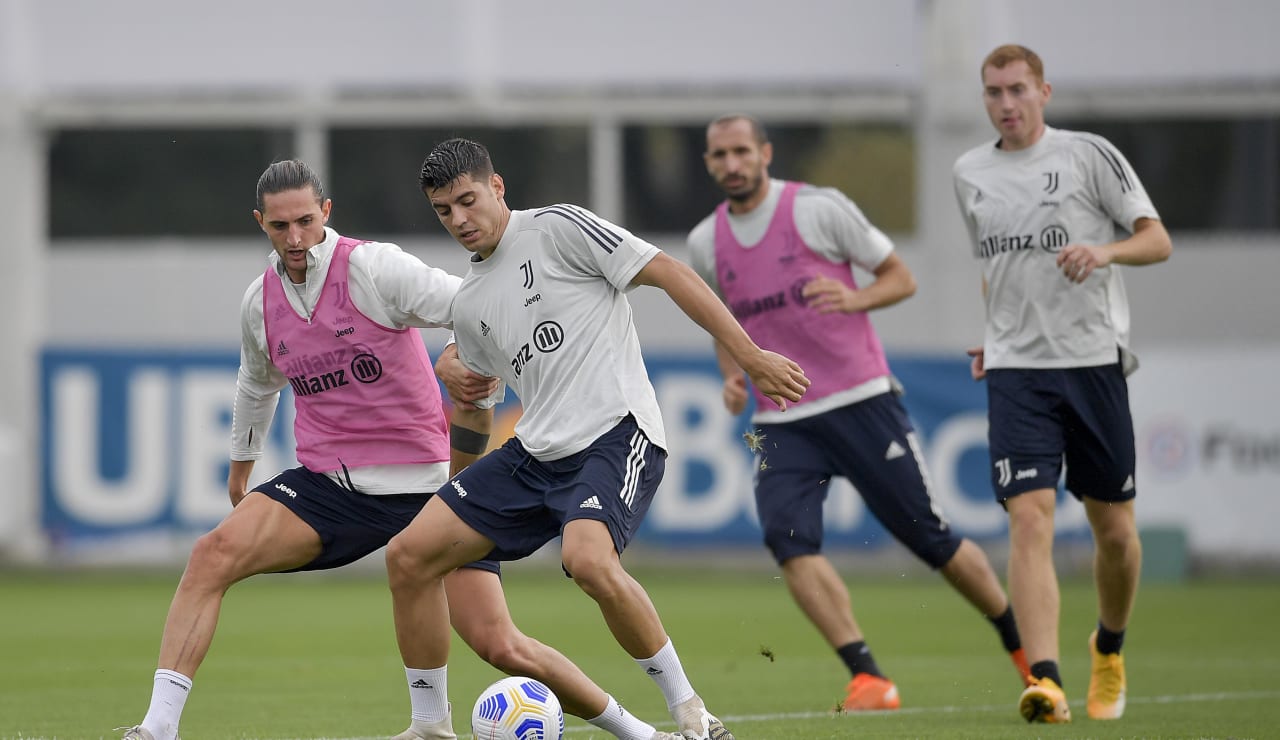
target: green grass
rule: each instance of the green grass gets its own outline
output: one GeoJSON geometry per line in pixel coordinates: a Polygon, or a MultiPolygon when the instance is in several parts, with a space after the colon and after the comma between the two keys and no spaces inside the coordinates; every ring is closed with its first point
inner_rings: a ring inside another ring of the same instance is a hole
{"type": "MultiPolygon", "coordinates": [[[[882,668],[900,685],[904,710],[886,714],[832,716],[848,675],[800,614],[775,573],[720,572],[698,568],[693,555],[688,569],[637,569],[665,620],[695,686],[740,738],[1280,738],[1280,590],[1272,580],[1144,586],[1126,644],[1130,688],[1128,712],[1118,723],[1087,720],[1082,701],[1089,667],[1084,642],[1095,618],[1090,584],[1071,580],[1063,582],[1063,673],[1076,719],[1070,726],[1027,726],[1015,712],[1018,683],[992,629],[937,579],[853,579],[851,587],[858,616],[882,668]]],[[[381,576],[361,574],[258,576],[230,590],[211,653],[196,679],[182,722],[185,740],[221,738],[350,738],[390,736],[407,724],[408,698],[392,632],[389,595],[381,576]]],[[[81,574],[0,573],[0,738],[118,738],[111,728],[140,721],[147,706],[159,635],[178,574],[81,574]]],[[[670,730],[660,693],[610,638],[593,604],[554,569],[536,563],[508,566],[507,589],[517,621],[529,633],[561,649],[636,714],[670,730]]],[[[456,642],[449,672],[456,727],[463,734],[473,697],[499,675],[456,642]]],[[[581,720],[569,718],[567,736],[576,740],[607,737],[581,720]]]]}

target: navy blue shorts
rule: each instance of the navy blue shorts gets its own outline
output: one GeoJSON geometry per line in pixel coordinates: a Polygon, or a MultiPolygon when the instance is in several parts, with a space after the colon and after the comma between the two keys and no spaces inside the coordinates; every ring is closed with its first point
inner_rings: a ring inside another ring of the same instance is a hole
{"type": "Polygon", "coordinates": [[[562,533],[565,523],[581,518],[605,522],[619,554],[625,549],[643,520],[665,471],[666,452],[650,442],[630,415],[581,452],[549,462],[536,460],[515,437],[463,470],[437,493],[467,525],[495,542],[495,549],[486,557],[501,561],[523,559],[562,533]]]}
{"type": "Polygon", "coordinates": [[[1119,363],[1103,366],[1061,369],[991,369],[986,373],[989,413],[989,442],[994,493],[1000,502],[1029,490],[1057,489],[1065,460],[1067,489],[1078,499],[1087,498],[1116,502],[1130,500],[1136,495],[1134,434],[1125,377],[1119,363]]]}
{"type": "MultiPolygon", "coordinates": [[[[384,546],[412,521],[433,494],[425,493],[390,495],[369,495],[356,493],[336,484],[326,476],[298,466],[283,472],[253,489],[281,503],[319,534],[322,544],[321,554],[307,564],[288,572],[332,569],[354,562],[384,546]]],[[[500,569],[497,562],[479,561],[468,566],[497,573],[500,569]]]]}
{"type": "Polygon", "coordinates": [[[765,543],[779,564],[793,557],[820,553],[823,540],[823,506],[832,476],[844,476],[855,486],[869,510],[895,538],[935,570],[948,562],[962,543],[933,505],[915,431],[897,395],[886,393],[809,418],[781,424],[761,424],[758,430],[765,435],[755,466],[755,497],[765,543]]]}

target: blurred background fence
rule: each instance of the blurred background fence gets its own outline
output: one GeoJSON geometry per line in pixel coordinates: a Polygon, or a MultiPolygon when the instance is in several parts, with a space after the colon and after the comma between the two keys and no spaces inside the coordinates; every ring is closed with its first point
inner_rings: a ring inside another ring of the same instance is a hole
{"type": "MultiPolygon", "coordinates": [[[[955,156],[993,136],[980,102],[979,63],[992,47],[1013,40],[1039,51],[1054,89],[1049,124],[1101,132],[1130,158],[1174,236],[1175,256],[1165,265],[1126,271],[1141,371],[1130,380],[1139,449],[1140,521],[1161,562],[1176,576],[1189,563],[1280,566],[1280,542],[1269,525],[1280,516],[1280,291],[1280,50],[1274,43],[1280,5],[1266,0],[925,0],[893,2],[874,0],[650,0],[644,3],[563,1],[446,3],[411,0],[178,3],[155,0],[0,0],[0,223],[5,224],[3,314],[7,349],[0,357],[0,460],[8,483],[0,494],[0,563],[180,563],[192,539],[226,515],[226,446],[237,359],[239,301],[270,248],[251,217],[255,178],[273,160],[297,155],[320,171],[335,201],[333,226],[355,236],[394,241],[431,263],[461,274],[467,255],[447,238],[416,188],[417,167],[434,141],[460,134],[488,143],[516,208],[577,201],[684,257],[684,235],[718,200],[701,162],[704,126],[713,116],[739,110],[762,118],[776,143],[773,175],[840,187],[892,236],[921,286],[914,299],[873,315],[920,431],[938,499],[958,530],[998,548],[1005,517],[988,492],[984,388],[968,380],[964,350],[982,337],[979,278],[952,195],[950,172],[955,156]]],[[[758,548],[742,423],[723,412],[710,341],[659,293],[641,290],[630,294],[672,444],[666,482],[644,528],[642,550],[758,548]]],[[[899,553],[844,484],[829,502],[833,549],[872,559],[899,553]]],[[[291,463],[290,404],[284,403],[261,475],[291,463]]],[[[1083,513],[1065,506],[1057,523],[1067,544],[1085,537],[1083,513]]],[[[443,332],[423,332],[433,351],[446,341],[443,332]]]]}

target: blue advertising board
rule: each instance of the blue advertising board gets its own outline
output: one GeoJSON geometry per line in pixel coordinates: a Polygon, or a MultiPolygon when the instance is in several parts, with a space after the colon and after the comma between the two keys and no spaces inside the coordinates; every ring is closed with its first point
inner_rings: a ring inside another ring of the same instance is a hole
{"type": "MultiPolygon", "coordinates": [[[[238,357],[234,350],[128,350],[49,348],[42,353],[40,402],[41,432],[41,524],[57,552],[117,540],[192,536],[211,529],[229,511],[227,450],[238,357]]],[[[647,363],[664,415],[670,453],[665,480],[641,531],[640,539],[666,547],[760,545],[751,492],[752,455],[742,437],[748,429],[747,416],[731,417],[721,404],[720,381],[713,355],[649,353],[647,363]]],[[[984,387],[970,379],[963,359],[927,357],[890,357],[892,368],[907,390],[904,401],[916,425],[922,454],[927,462],[935,501],[958,532],[979,540],[1003,536],[1007,519],[989,491],[984,387]]],[[[826,506],[828,546],[871,551],[892,542],[847,483],[836,481],[826,506]]],[[[284,392],[263,458],[254,468],[259,480],[293,464],[292,402],[284,392]]],[[[1058,526],[1062,535],[1085,532],[1080,507],[1064,507],[1058,526]]],[[[495,429],[509,431],[520,410],[513,400],[500,407],[495,429]]]]}

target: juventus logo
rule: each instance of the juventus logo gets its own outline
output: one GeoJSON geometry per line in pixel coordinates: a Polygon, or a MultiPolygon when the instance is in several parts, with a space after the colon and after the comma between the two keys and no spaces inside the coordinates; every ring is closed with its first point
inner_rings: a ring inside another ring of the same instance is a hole
{"type": "Polygon", "coordinates": [[[523,287],[526,289],[531,289],[534,284],[531,262],[531,260],[523,263],[520,268],[524,276],[523,287]]]}
{"type": "Polygon", "coordinates": [[[1012,480],[1011,462],[1009,458],[1003,458],[995,462],[994,466],[997,473],[997,484],[1001,487],[1007,487],[1012,480]]]}
{"type": "Polygon", "coordinates": [[[1051,194],[1057,192],[1059,185],[1059,173],[1055,171],[1056,172],[1047,172],[1043,173],[1046,181],[1043,190],[1046,193],[1051,194]]]}

